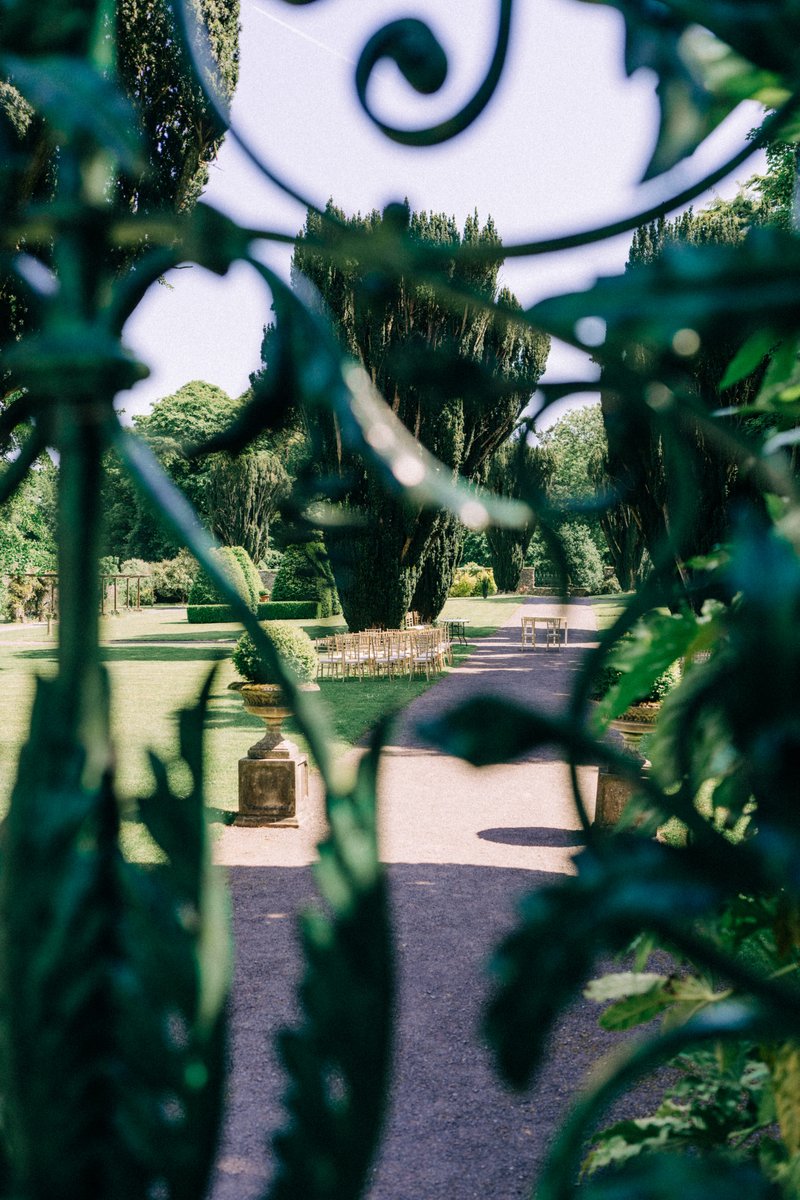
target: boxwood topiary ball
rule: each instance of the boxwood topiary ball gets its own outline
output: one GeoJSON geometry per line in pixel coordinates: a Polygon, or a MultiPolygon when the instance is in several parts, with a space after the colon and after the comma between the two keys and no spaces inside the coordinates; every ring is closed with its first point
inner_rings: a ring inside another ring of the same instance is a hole
{"type": "MultiPolygon", "coordinates": [[[[284,666],[292,673],[299,682],[309,682],[315,679],[317,672],[317,655],[313,644],[307,633],[287,622],[274,621],[260,626],[280,656],[284,666]]],[[[245,632],[238,640],[232,656],[233,664],[240,675],[250,683],[280,683],[277,675],[262,659],[249,635],[245,632]]]]}

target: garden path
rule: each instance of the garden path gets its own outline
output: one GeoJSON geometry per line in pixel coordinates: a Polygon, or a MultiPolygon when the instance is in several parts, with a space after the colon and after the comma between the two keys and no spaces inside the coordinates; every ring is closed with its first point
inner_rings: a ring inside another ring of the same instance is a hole
{"type": "MultiPolygon", "coordinates": [[[[398,1022],[394,1087],[385,1140],[367,1194],[368,1200],[463,1200],[473,1197],[507,1200],[528,1195],[550,1135],[586,1069],[614,1039],[597,1028],[595,1011],[582,1002],[562,1021],[555,1041],[558,1051],[529,1095],[512,1095],[499,1084],[477,1032],[488,988],[486,965],[494,944],[513,924],[516,905],[527,891],[571,870],[571,858],[581,840],[565,767],[555,752],[541,751],[510,764],[478,770],[426,746],[418,737],[416,724],[482,691],[556,709],[564,703],[572,673],[595,634],[594,613],[588,601],[569,604],[570,645],[562,650],[519,651],[520,611],[557,615],[557,601],[527,597],[493,636],[481,640],[471,656],[408,707],[397,724],[380,772],[381,854],[388,867],[397,944],[398,1022]]],[[[315,899],[311,865],[323,826],[320,797],[315,791],[299,830],[223,830],[217,856],[230,870],[238,963],[234,993],[231,1104],[212,1200],[250,1200],[262,1195],[268,1160],[268,1133],[280,1127],[282,1078],[271,1043],[276,1029],[296,1018],[294,993],[299,967],[293,917],[299,907],[315,899]]],[[[593,797],[596,769],[580,770],[583,793],[593,797]]]]}

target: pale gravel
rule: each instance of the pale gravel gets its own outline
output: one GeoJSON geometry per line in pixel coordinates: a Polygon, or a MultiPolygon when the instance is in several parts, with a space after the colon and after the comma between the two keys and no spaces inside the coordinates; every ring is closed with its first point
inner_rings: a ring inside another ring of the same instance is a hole
{"type": "MultiPolygon", "coordinates": [[[[381,853],[390,881],[399,983],[395,1077],[385,1137],[367,1194],[368,1200],[507,1199],[528,1195],[552,1134],[587,1069],[616,1039],[598,1029],[594,1007],[580,1000],[561,1021],[550,1058],[530,1094],[512,1094],[499,1083],[488,1052],[477,1037],[481,1013],[488,991],[487,962],[500,936],[514,925],[516,907],[525,893],[574,870],[571,859],[581,842],[567,771],[555,752],[545,750],[503,766],[474,769],[423,744],[415,726],[481,691],[556,710],[563,704],[581,656],[596,636],[591,604],[573,601],[568,607],[569,647],[519,651],[520,608],[460,666],[408,706],[382,760],[379,782],[381,853]]],[[[274,1033],[296,1017],[295,989],[300,968],[294,922],[297,911],[316,897],[310,867],[325,826],[318,780],[297,830],[224,829],[216,856],[229,869],[237,959],[232,1011],[232,1063],[228,1116],[212,1200],[252,1200],[263,1195],[270,1171],[269,1138],[281,1125],[283,1079],[272,1048],[274,1033]]],[[[563,612],[556,601],[526,597],[520,604],[545,616],[563,612]]],[[[591,809],[596,785],[596,768],[581,767],[581,791],[591,809]]]]}

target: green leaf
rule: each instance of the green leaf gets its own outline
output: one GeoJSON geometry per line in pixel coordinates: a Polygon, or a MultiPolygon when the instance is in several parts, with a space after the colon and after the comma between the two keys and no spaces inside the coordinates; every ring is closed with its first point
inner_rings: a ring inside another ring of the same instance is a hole
{"type": "Polygon", "coordinates": [[[629,637],[618,643],[608,658],[608,665],[620,671],[620,678],[599,701],[594,719],[600,729],[611,720],[618,717],[631,705],[647,697],[656,681],[679,660],[714,646],[720,635],[720,613],[710,606],[699,615],[689,612],[677,614],[650,613],[634,627],[629,637]]]}
{"type": "MultiPolygon", "coordinates": [[[[178,860],[187,853],[196,872],[202,869],[193,845],[198,839],[164,838],[173,849],[175,863],[152,870],[124,862],[118,846],[119,815],[107,772],[95,787],[86,787],[86,751],[70,738],[64,716],[66,702],[57,681],[38,685],[30,740],[21,757],[19,776],[3,833],[0,881],[0,985],[4,1018],[0,1031],[0,1073],[17,1190],[33,1198],[114,1192],[118,1180],[124,1177],[127,1196],[144,1198],[165,1180],[175,1200],[193,1200],[206,1191],[220,1119],[224,1074],[224,997],[217,986],[212,1004],[205,1004],[204,967],[197,952],[208,903],[198,880],[188,889],[200,902],[192,906],[182,881],[188,868],[178,860]],[[54,759],[41,753],[45,739],[56,752],[54,759]],[[41,1120],[48,1122],[46,1145],[41,1142],[41,1120]],[[185,1115],[181,1121],[171,1119],[174,1105],[185,1115]],[[27,904],[18,903],[23,885],[27,904]]],[[[198,779],[194,797],[194,821],[203,830],[202,784],[198,779]]],[[[231,959],[217,938],[215,971],[231,959]]]]}
{"type": "Polygon", "coordinates": [[[624,972],[604,976],[591,981],[583,991],[586,998],[600,1003],[613,1002],[600,1016],[599,1021],[602,1028],[610,1030],[625,1030],[649,1021],[669,1007],[673,1000],[669,978],[652,972],[624,972]]]}
{"type": "Polygon", "coordinates": [[[503,1078],[516,1089],[527,1086],[538,1066],[557,1017],[585,982],[597,957],[626,950],[632,938],[644,929],[662,933],[674,924],[683,926],[714,909],[720,898],[720,881],[713,880],[688,849],[679,855],[658,844],[617,833],[601,855],[589,848],[576,857],[577,876],[531,893],[524,902],[518,927],[501,945],[492,964],[496,985],[485,1015],[484,1026],[503,1078]]]}
{"type": "MultiPolygon", "coordinates": [[[[747,1196],[749,1200],[779,1200],[783,1193],[754,1166],[735,1162],[730,1159],[712,1155],[696,1158],[678,1154],[651,1153],[583,1182],[579,1193],[587,1200],[676,1200],[730,1200],[730,1196],[747,1196]]],[[[651,1132],[657,1132],[654,1125],[651,1132]]]]}
{"type": "Polygon", "coordinates": [[[575,724],[494,696],[481,696],[463,703],[433,719],[420,722],[417,730],[423,738],[445,752],[463,759],[474,766],[488,766],[516,758],[541,746],[557,744],[568,749],[571,755],[579,757],[593,753],[594,743],[587,733],[577,728],[575,724]]]}
{"type": "Polygon", "coordinates": [[[584,990],[585,997],[601,1003],[643,994],[666,984],[669,977],[653,972],[639,972],[628,971],[607,974],[591,981],[584,990]]]}
{"type": "Polygon", "coordinates": [[[64,57],[38,58],[34,63],[6,54],[2,59],[4,69],[12,78],[15,85],[36,110],[46,118],[58,137],[90,137],[97,147],[110,153],[124,172],[133,174],[145,170],[139,126],[133,108],[114,82],[81,59],[64,57]]]}
{"type": "Polygon", "coordinates": [[[725,390],[741,380],[753,372],[770,352],[778,339],[775,333],[769,329],[758,330],[750,336],[729,364],[720,383],[720,390],[725,390]]]}
{"type": "Polygon", "coordinates": [[[789,1042],[768,1053],[767,1058],[770,1070],[776,1115],[779,1123],[782,1137],[789,1155],[794,1156],[800,1154],[800,1045],[794,1042],[789,1042]]]}

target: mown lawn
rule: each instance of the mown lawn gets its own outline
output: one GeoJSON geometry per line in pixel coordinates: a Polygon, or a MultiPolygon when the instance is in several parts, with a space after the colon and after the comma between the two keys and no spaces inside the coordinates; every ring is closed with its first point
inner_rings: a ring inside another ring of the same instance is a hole
{"type": "MultiPolygon", "coordinates": [[[[174,760],[178,710],[192,704],[209,671],[216,669],[206,723],[206,790],[209,807],[221,817],[237,808],[238,761],[263,730],[263,724],[245,713],[238,693],[227,688],[237,677],[229,657],[238,632],[234,625],[188,626],[183,610],[154,610],[104,620],[104,655],[112,683],[112,724],[116,742],[118,791],[124,799],[131,799],[152,786],[148,755],[151,750],[170,761],[174,760]]],[[[26,737],[35,679],[55,673],[55,638],[47,639],[43,626],[0,626],[0,720],[5,735],[0,740],[0,813],[5,811],[10,797],[20,747],[26,737]]],[[[382,716],[397,711],[431,685],[423,679],[406,680],[322,681],[319,702],[325,711],[336,751],[343,752],[356,744],[382,716]]],[[[514,596],[486,600],[469,598],[449,601],[444,615],[467,619],[469,639],[492,634],[519,602],[514,596]]],[[[339,617],[320,622],[299,622],[313,637],[343,627],[339,617]]],[[[302,745],[304,740],[290,721],[285,730],[302,745]]],[[[469,652],[469,646],[454,646],[456,662],[469,652]]]]}

